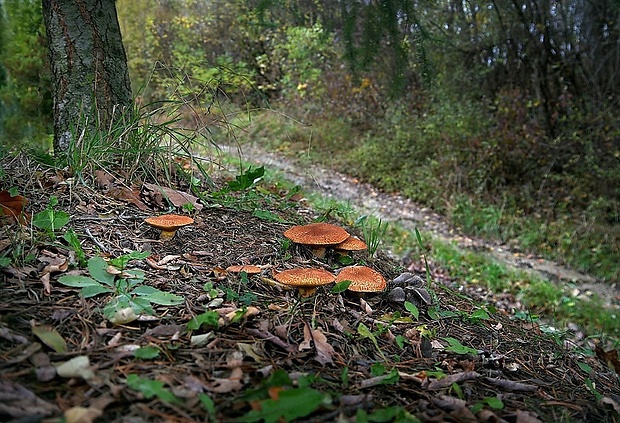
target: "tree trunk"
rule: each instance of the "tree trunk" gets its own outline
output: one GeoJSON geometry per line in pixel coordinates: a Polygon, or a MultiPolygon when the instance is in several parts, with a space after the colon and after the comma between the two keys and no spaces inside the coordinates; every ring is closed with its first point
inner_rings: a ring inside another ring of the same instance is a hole
{"type": "Polygon", "coordinates": [[[124,49],[114,0],[42,0],[44,18],[49,46],[53,86],[54,108],[54,149],[56,154],[66,152],[81,132],[107,128],[131,107],[132,96],[126,54],[124,49]]]}

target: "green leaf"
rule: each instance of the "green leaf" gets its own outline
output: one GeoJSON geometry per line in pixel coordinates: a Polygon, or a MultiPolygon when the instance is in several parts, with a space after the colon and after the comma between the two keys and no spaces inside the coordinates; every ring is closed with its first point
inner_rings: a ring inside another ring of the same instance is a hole
{"type": "Polygon", "coordinates": [[[76,275],[64,275],[58,278],[58,282],[66,286],[82,288],[89,286],[101,286],[101,284],[92,278],[86,276],[76,275]]]}
{"type": "Polygon", "coordinates": [[[196,330],[200,328],[203,324],[208,326],[215,327],[219,327],[219,314],[214,311],[208,311],[196,316],[189,321],[187,325],[188,330],[196,330]]]}
{"type": "Polygon", "coordinates": [[[19,193],[18,187],[14,186],[10,188],[9,188],[8,192],[11,197],[14,197],[20,194],[19,193]]]}
{"type": "Polygon", "coordinates": [[[414,318],[414,319],[418,320],[419,318],[419,311],[417,306],[408,301],[405,301],[404,305],[406,310],[409,311],[414,318]]]}
{"type": "Polygon", "coordinates": [[[87,266],[90,274],[95,280],[111,287],[114,287],[114,282],[115,276],[107,272],[108,267],[108,263],[102,258],[98,256],[94,256],[89,259],[87,266]]]}
{"type": "Polygon", "coordinates": [[[181,402],[168,390],[164,388],[164,382],[142,378],[135,374],[130,374],[127,378],[127,384],[129,388],[140,392],[148,399],[155,397],[155,396],[161,400],[172,404],[181,402]]]}
{"type": "Polygon", "coordinates": [[[251,167],[240,175],[237,175],[234,181],[229,181],[225,190],[226,191],[242,191],[247,189],[254,185],[258,180],[264,176],[265,168],[262,166],[253,170],[251,167]]]}
{"type": "Polygon", "coordinates": [[[592,367],[585,363],[580,362],[578,363],[577,363],[580,369],[585,372],[589,374],[593,370],[592,367]]]}
{"type": "Polygon", "coordinates": [[[347,280],[343,280],[343,281],[336,283],[331,289],[331,293],[336,294],[346,291],[352,282],[353,281],[347,280]]]}
{"type": "Polygon", "coordinates": [[[471,319],[479,319],[486,320],[490,318],[490,316],[486,310],[482,309],[478,309],[474,311],[470,316],[471,319]]]}
{"type": "Polygon", "coordinates": [[[58,229],[66,225],[70,220],[70,216],[67,212],[52,209],[48,208],[34,215],[32,222],[33,225],[39,228],[49,232],[53,232],[58,229]]]}
{"type": "Polygon", "coordinates": [[[158,289],[146,285],[142,285],[135,288],[132,293],[140,296],[144,299],[152,303],[160,305],[179,305],[184,303],[184,298],[178,295],[162,291],[158,289]]]}
{"type": "Polygon", "coordinates": [[[207,413],[208,417],[207,421],[215,421],[216,414],[215,405],[215,404],[212,398],[208,395],[204,393],[200,393],[198,396],[201,403],[203,407],[207,413]]]}
{"type": "Polygon", "coordinates": [[[57,332],[55,328],[49,325],[33,325],[32,330],[33,334],[39,338],[44,344],[51,348],[58,353],[63,353],[68,350],[66,342],[62,336],[57,332]]]}
{"type": "Polygon", "coordinates": [[[462,388],[456,382],[451,385],[451,390],[456,394],[459,399],[464,399],[464,394],[462,388]]]}
{"type": "Polygon", "coordinates": [[[0,257],[0,268],[3,267],[8,267],[11,263],[11,259],[7,257],[0,257]]]}
{"type": "Polygon", "coordinates": [[[105,293],[113,293],[113,290],[109,288],[99,284],[95,285],[92,285],[84,287],[80,292],[80,295],[84,298],[90,298],[105,293]]]}
{"type": "Polygon", "coordinates": [[[267,221],[273,222],[288,223],[288,221],[287,220],[282,218],[278,215],[270,211],[266,210],[261,210],[258,209],[254,210],[253,215],[254,216],[267,221]]]}
{"type": "Polygon", "coordinates": [[[124,269],[130,261],[135,259],[140,260],[146,258],[151,254],[148,252],[143,252],[133,251],[129,253],[110,260],[110,264],[120,269],[124,269]]]}
{"type": "Polygon", "coordinates": [[[268,399],[260,402],[260,410],[252,410],[237,421],[242,422],[257,422],[263,420],[267,423],[274,423],[278,422],[282,419],[287,422],[309,415],[317,409],[323,402],[325,398],[324,394],[311,388],[307,388],[292,389],[281,391],[279,393],[278,399],[268,399]]]}
{"type": "Polygon", "coordinates": [[[152,346],[146,346],[148,347],[143,347],[139,348],[133,352],[134,357],[142,359],[151,359],[155,358],[159,356],[160,352],[159,348],[152,346]]]}
{"type": "Polygon", "coordinates": [[[486,397],[484,401],[492,408],[497,410],[505,408],[503,403],[499,398],[495,397],[486,397]]]}
{"type": "Polygon", "coordinates": [[[364,323],[360,323],[358,326],[358,334],[363,337],[373,339],[374,341],[375,337],[372,333],[371,333],[369,329],[364,323]]]}
{"type": "Polygon", "coordinates": [[[453,352],[457,354],[470,354],[477,355],[477,350],[470,347],[464,346],[456,339],[451,337],[444,337],[443,340],[447,341],[450,345],[445,348],[446,351],[453,352]]]}

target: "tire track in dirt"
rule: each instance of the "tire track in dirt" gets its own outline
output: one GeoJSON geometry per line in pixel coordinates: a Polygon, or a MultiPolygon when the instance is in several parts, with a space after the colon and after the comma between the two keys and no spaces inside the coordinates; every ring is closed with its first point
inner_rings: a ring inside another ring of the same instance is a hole
{"type": "Polygon", "coordinates": [[[221,146],[222,150],[236,156],[241,156],[245,161],[279,171],[285,178],[309,191],[319,194],[324,197],[340,201],[349,202],[360,214],[371,214],[386,221],[395,222],[409,230],[416,228],[429,232],[442,241],[456,244],[460,249],[473,250],[492,258],[510,268],[524,271],[557,283],[573,282],[582,295],[592,291],[598,294],[607,302],[616,302],[619,294],[616,286],[601,282],[593,276],[575,270],[552,261],[530,256],[514,250],[507,245],[467,236],[448,223],[444,217],[399,195],[382,193],[369,184],[359,183],[354,178],[330,169],[326,169],[314,164],[302,164],[272,152],[267,151],[254,144],[244,144],[240,152],[237,147],[221,146]]]}

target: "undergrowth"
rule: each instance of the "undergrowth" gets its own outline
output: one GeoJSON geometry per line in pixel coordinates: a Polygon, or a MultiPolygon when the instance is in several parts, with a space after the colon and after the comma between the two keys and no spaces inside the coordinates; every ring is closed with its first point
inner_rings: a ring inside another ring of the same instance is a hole
{"type": "Polygon", "coordinates": [[[513,247],[571,266],[610,282],[620,279],[620,227],[614,214],[620,203],[612,197],[605,199],[592,199],[587,208],[578,208],[575,203],[582,200],[584,187],[579,188],[578,182],[566,176],[542,175],[540,180],[529,180],[526,172],[511,182],[500,176],[507,164],[482,155],[487,142],[490,155],[498,141],[480,139],[475,131],[477,127],[464,110],[456,111],[443,111],[443,115],[413,121],[394,112],[387,120],[370,131],[360,131],[344,119],[326,119],[313,121],[310,127],[269,111],[256,116],[251,124],[241,123],[248,131],[240,136],[240,142],[257,141],[265,148],[298,160],[317,162],[323,166],[354,176],[386,192],[401,194],[446,216],[452,223],[468,234],[508,243],[513,247]],[[564,183],[571,183],[573,195],[567,195],[566,190],[554,189],[564,183]],[[452,122],[444,117],[449,112],[456,114],[452,122]]]}

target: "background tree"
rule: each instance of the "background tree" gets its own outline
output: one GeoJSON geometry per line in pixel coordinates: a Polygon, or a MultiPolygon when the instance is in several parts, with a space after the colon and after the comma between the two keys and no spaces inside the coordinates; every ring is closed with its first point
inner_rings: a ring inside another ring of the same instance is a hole
{"type": "Polygon", "coordinates": [[[132,94],[127,66],[127,60],[123,44],[114,0],[42,0],[43,12],[49,47],[53,83],[54,113],[54,151],[59,152],[66,152],[82,131],[105,130],[129,111],[132,101],[132,94]]]}

